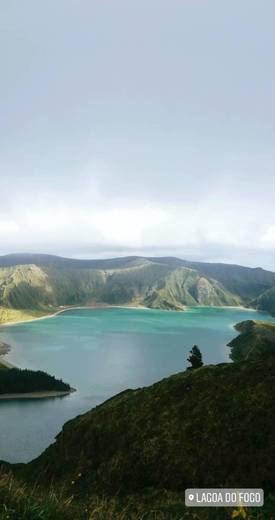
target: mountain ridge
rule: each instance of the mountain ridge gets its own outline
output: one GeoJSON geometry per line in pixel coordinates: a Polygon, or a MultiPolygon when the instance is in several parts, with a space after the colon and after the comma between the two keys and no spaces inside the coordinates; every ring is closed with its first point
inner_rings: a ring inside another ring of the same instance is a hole
{"type": "Polygon", "coordinates": [[[174,264],[187,267],[194,266],[194,267],[205,266],[213,266],[246,269],[254,271],[262,271],[275,275],[275,272],[259,267],[248,267],[240,264],[217,262],[205,262],[188,260],[172,256],[156,256],[132,255],[117,257],[94,259],[85,259],[66,257],[45,253],[31,253],[25,252],[23,253],[11,253],[3,255],[0,255],[0,267],[5,266],[19,265],[28,264],[45,265],[48,263],[64,263],[89,265],[93,266],[98,265],[124,265],[133,261],[140,260],[147,260],[155,263],[174,264]]]}
{"type": "Polygon", "coordinates": [[[275,313],[275,308],[270,303],[270,298],[262,297],[267,293],[275,296],[275,273],[259,268],[249,268],[232,264],[192,262],[174,257],[149,257],[131,256],[98,260],[78,260],[51,255],[23,253],[0,256],[0,317],[12,309],[21,311],[49,313],[63,306],[72,305],[110,304],[115,305],[141,305],[151,308],[175,310],[183,310],[185,306],[251,306],[275,313]]]}

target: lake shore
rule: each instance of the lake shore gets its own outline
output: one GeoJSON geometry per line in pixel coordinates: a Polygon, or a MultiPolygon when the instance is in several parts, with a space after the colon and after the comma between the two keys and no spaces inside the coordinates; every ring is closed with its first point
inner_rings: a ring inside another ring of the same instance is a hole
{"type": "Polygon", "coordinates": [[[0,341],[0,356],[7,354],[10,350],[11,349],[10,345],[9,345],[5,343],[0,341]]]}
{"type": "MultiPolygon", "coordinates": [[[[167,311],[172,312],[168,309],[152,309],[143,305],[134,303],[133,304],[129,303],[130,304],[121,305],[102,303],[93,303],[89,304],[80,306],[63,306],[57,310],[51,313],[45,313],[45,315],[37,317],[34,317],[12,321],[0,323],[0,327],[11,326],[25,323],[38,321],[53,318],[67,311],[81,309],[91,309],[118,308],[135,309],[158,310],[167,311]]],[[[218,309],[240,309],[252,311],[256,311],[256,309],[241,305],[239,306],[210,306],[218,309]]],[[[181,310],[177,310],[174,312],[182,312],[186,311],[189,307],[184,305],[181,310]]],[[[207,306],[198,305],[196,306],[190,306],[190,308],[203,308],[207,306]]],[[[1,350],[1,341],[0,344],[0,355],[2,355],[1,350]]]]}
{"type": "Polygon", "coordinates": [[[63,391],[44,391],[38,392],[18,393],[14,393],[0,394],[0,400],[23,399],[40,399],[53,398],[66,396],[77,391],[74,389],[69,389],[71,390],[63,391]]]}
{"type": "Polygon", "coordinates": [[[6,368],[13,368],[13,365],[4,359],[2,358],[11,351],[11,346],[5,343],[0,341],[0,367],[1,369],[1,365],[6,368]]]}
{"type": "MultiPolygon", "coordinates": [[[[48,319],[52,318],[67,311],[81,309],[116,308],[142,309],[150,310],[147,306],[132,304],[122,305],[109,304],[101,303],[94,303],[96,304],[91,304],[83,306],[65,306],[57,310],[52,313],[47,313],[43,316],[27,318],[23,320],[22,319],[15,321],[4,322],[0,324],[0,327],[12,326],[14,325],[32,322],[48,319]]],[[[1,350],[0,353],[1,356],[1,350]]]]}
{"type": "MultiPolygon", "coordinates": [[[[140,305],[133,304],[123,305],[116,305],[100,303],[95,303],[84,306],[63,306],[54,312],[46,314],[42,316],[30,318],[22,319],[15,321],[0,323],[0,329],[7,326],[12,326],[32,322],[53,318],[69,310],[84,309],[109,308],[120,308],[143,309],[148,309],[147,307],[140,305]]],[[[7,344],[0,341],[0,364],[7,368],[16,368],[14,365],[4,359],[4,356],[8,354],[11,350],[11,346],[7,344]]]]}
{"type": "MultiPolygon", "coordinates": [[[[12,326],[29,322],[33,322],[48,319],[53,318],[61,314],[71,310],[84,309],[84,310],[91,309],[117,308],[134,309],[139,309],[154,310],[147,307],[143,305],[134,303],[130,303],[126,305],[119,305],[103,303],[91,303],[91,304],[80,306],[63,306],[54,312],[41,316],[28,319],[21,320],[2,323],[0,324],[0,328],[7,326],[12,326]]],[[[14,365],[2,358],[9,353],[12,347],[0,341],[0,363],[7,368],[14,368],[14,365]]],[[[237,309],[255,311],[256,313],[256,309],[250,308],[241,305],[239,306],[212,306],[213,308],[222,309],[237,309]]],[[[184,312],[189,309],[185,305],[182,310],[174,312],[184,312]]],[[[203,308],[206,306],[199,306],[201,305],[192,307],[195,309],[198,308],[203,308]]],[[[171,312],[171,310],[159,309],[165,312],[171,312]]],[[[232,324],[232,328],[234,329],[235,324],[232,324]]]]}
{"type": "MultiPolygon", "coordinates": [[[[1,339],[12,346],[12,350],[7,356],[15,365],[43,369],[47,360],[47,372],[54,374],[78,389],[77,393],[65,397],[40,400],[34,399],[0,399],[0,406],[5,428],[17,430],[9,440],[4,427],[0,433],[0,447],[6,459],[18,461],[33,459],[36,453],[40,453],[52,442],[53,434],[61,429],[64,422],[100,404],[110,397],[126,389],[146,386],[185,369],[190,348],[197,343],[202,352],[204,364],[217,364],[229,362],[230,349],[225,346],[237,333],[229,328],[229,324],[249,319],[259,319],[258,314],[232,309],[189,309],[185,312],[169,312],[153,310],[127,310],[126,309],[72,310],[53,320],[3,329],[1,339]],[[23,447],[21,441],[23,436],[26,441],[23,447]]],[[[8,393],[11,389],[3,388],[3,392],[8,393]]],[[[29,387],[23,391],[34,389],[29,387]]]]}

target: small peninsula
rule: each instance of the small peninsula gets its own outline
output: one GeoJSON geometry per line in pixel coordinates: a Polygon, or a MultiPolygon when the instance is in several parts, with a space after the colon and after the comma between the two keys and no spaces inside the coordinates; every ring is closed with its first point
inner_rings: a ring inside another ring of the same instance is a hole
{"type": "Polygon", "coordinates": [[[255,320],[248,320],[236,324],[235,328],[240,334],[227,345],[231,348],[230,358],[234,361],[240,361],[255,360],[262,356],[266,356],[270,354],[274,356],[275,352],[275,325],[266,322],[255,320]]]}
{"type": "Polygon", "coordinates": [[[27,369],[20,369],[15,367],[3,358],[11,349],[10,345],[1,341],[0,342],[0,400],[5,399],[34,399],[65,396],[75,391],[69,384],[42,371],[35,371],[27,369]]]}
{"type": "Polygon", "coordinates": [[[3,363],[0,363],[0,399],[12,399],[41,398],[58,397],[68,395],[74,391],[69,384],[42,371],[36,371],[25,369],[20,369],[14,367],[10,368],[3,363]]]}

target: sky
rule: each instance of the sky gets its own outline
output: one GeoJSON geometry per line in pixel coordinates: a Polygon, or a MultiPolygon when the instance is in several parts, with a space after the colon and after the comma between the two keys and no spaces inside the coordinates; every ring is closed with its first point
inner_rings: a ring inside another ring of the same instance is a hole
{"type": "Polygon", "coordinates": [[[19,252],[42,252],[82,258],[100,258],[135,254],[177,256],[182,258],[214,262],[219,261],[275,269],[275,60],[275,0],[230,0],[108,0],[0,0],[0,254],[19,252]]]}

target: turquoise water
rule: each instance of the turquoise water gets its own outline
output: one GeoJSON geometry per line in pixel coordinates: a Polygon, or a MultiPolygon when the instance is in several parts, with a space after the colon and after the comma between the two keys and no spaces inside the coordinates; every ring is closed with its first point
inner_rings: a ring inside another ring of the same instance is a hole
{"type": "Polygon", "coordinates": [[[220,363],[228,360],[229,348],[225,345],[237,334],[232,325],[238,322],[249,319],[264,319],[275,323],[275,319],[264,313],[244,309],[204,308],[191,308],[184,312],[178,312],[138,309],[112,308],[98,309],[74,309],[49,319],[2,327],[0,333],[1,340],[11,345],[12,349],[6,359],[17,366],[24,368],[41,369],[62,378],[76,388],[77,392],[67,397],[42,400],[28,400],[0,401],[1,426],[0,433],[0,458],[11,462],[28,461],[38,455],[52,442],[65,421],[88,410],[113,395],[124,389],[148,385],[185,368],[188,352],[195,343],[200,346],[205,363],[220,363]]]}

